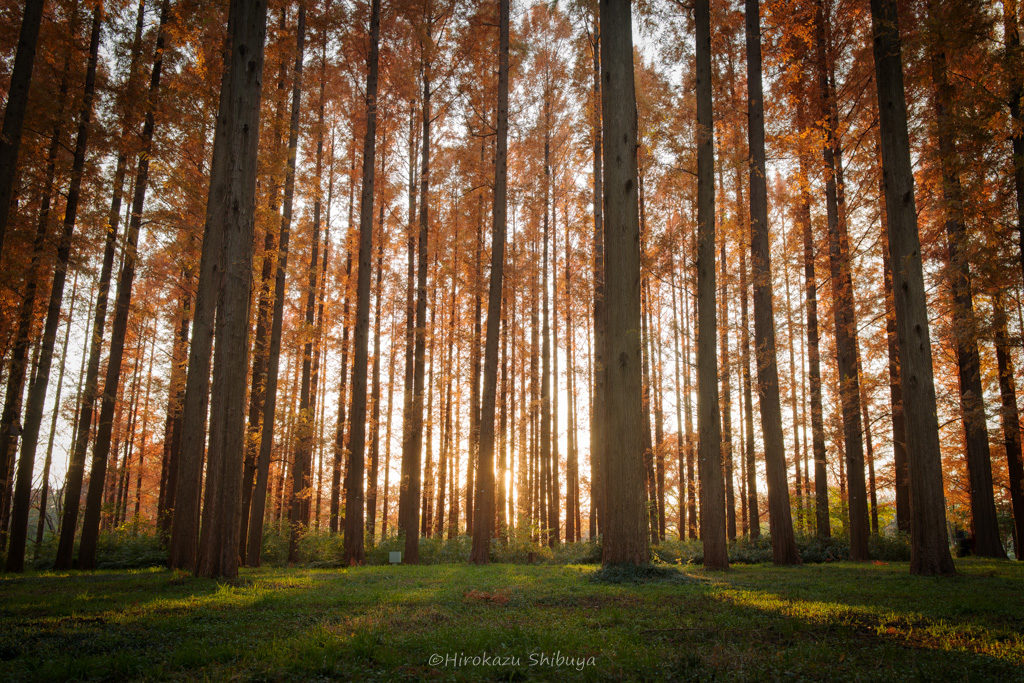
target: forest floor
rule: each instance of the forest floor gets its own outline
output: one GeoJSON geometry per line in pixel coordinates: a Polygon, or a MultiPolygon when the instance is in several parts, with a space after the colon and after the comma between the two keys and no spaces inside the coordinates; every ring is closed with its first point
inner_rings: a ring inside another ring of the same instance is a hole
{"type": "Polygon", "coordinates": [[[834,563],[788,568],[740,564],[723,574],[685,565],[654,582],[594,582],[595,566],[460,565],[244,570],[236,582],[220,583],[166,570],[78,573],[50,572],[0,576],[0,679],[292,679],[296,678],[411,679],[767,679],[1024,679],[1024,563],[958,559],[959,576],[951,578],[911,578],[906,563],[834,563]]]}

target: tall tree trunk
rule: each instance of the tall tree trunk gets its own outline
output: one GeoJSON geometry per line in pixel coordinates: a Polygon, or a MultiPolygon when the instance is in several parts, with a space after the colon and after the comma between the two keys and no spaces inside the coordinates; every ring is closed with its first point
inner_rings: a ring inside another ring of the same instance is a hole
{"type": "MultiPolygon", "coordinates": [[[[278,66],[277,79],[277,93],[272,129],[271,152],[275,163],[268,173],[269,178],[268,205],[271,218],[265,226],[255,334],[252,353],[252,363],[244,463],[243,468],[239,555],[243,562],[247,561],[248,534],[254,484],[259,456],[269,357],[269,335],[271,325],[277,239],[273,224],[279,213],[280,181],[278,160],[281,144],[283,114],[285,107],[286,81],[286,59],[283,53],[278,66]]],[[[279,17],[278,33],[285,34],[286,10],[282,7],[279,17]]]]}
{"type": "Polygon", "coordinates": [[[422,60],[421,64],[422,96],[422,135],[420,183],[419,227],[417,245],[416,295],[411,406],[406,419],[407,428],[403,436],[402,489],[405,494],[400,500],[400,532],[405,534],[405,563],[414,564],[419,562],[419,505],[421,490],[421,459],[422,447],[426,329],[429,209],[428,205],[430,146],[431,102],[431,74],[433,43],[433,28],[432,3],[428,2],[425,8],[425,33],[421,40],[422,60]]]}
{"type": "Polygon", "coordinates": [[[1018,0],[1002,0],[1005,48],[1004,57],[1009,88],[1008,106],[1013,124],[1011,139],[1011,154],[1013,179],[1016,203],[1016,213],[1019,256],[1022,275],[1024,275],[1024,116],[1022,116],[1022,100],[1024,100],[1024,77],[1021,73],[1022,55],[1018,17],[1018,0]]]}
{"type": "MultiPolygon", "coordinates": [[[[371,402],[374,408],[370,420],[372,427],[370,453],[370,461],[366,491],[366,533],[369,546],[374,546],[376,527],[379,471],[380,433],[381,365],[380,361],[381,345],[381,306],[383,295],[384,244],[386,236],[384,220],[384,202],[379,202],[375,296],[374,325],[374,344],[371,386],[371,402]]],[[[384,176],[384,153],[381,157],[381,175],[384,176]]]]}
{"type": "MultiPolygon", "coordinates": [[[[210,399],[210,431],[207,474],[196,575],[233,578],[237,575],[242,464],[244,445],[245,392],[252,272],[252,254],[260,108],[267,7],[266,0],[232,0],[229,11],[228,32],[231,45],[222,81],[218,123],[215,133],[207,214],[208,233],[220,233],[224,236],[215,242],[222,250],[218,259],[223,275],[223,287],[218,292],[212,388],[210,399]]],[[[300,4],[300,26],[304,23],[300,4]]]]}
{"type": "Polygon", "coordinates": [[[894,482],[897,530],[909,534],[911,513],[910,509],[908,459],[906,448],[906,430],[903,412],[903,402],[900,375],[899,355],[894,300],[892,268],[889,259],[889,251],[884,180],[882,176],[880,142],[877,154],[879,167],[879,177],[882,256],[883,268],[883,282],[886,311],[886,328],[893,450],[894,458],[894,482]]]}
{"type": "Polygon", "coordinates": [[[4,240],[17,178],[18,156],[24,119],[29,97],[29,90],[37,48],[39,31],[45,2],[41,0],[25,0],[17,47],[11,73],[0,139],[0,254],[3,254],[4,240]]]}
{"type": "Polygon", "coordinates": [[[716,315],[715,308],[715,273],[714,158],[710,12],[709,0],[695,0],[696,49],[697,149],[698,166],[697,217],[697,377],[701,512],[700,517],[700,534],[704,548],[704,566],[711,569],[726,569],[728,565],[723,483],[720,463],[721,426],[720,422],[715,347],[716,315]]]}
{"type": "Polygon", "coordinates": [[[313,219],[311,227],[310,254],[307,275],[306,297],[303,309],[304,324],[303,328],[302,369],[296,443],[293,457],[291,499],[289,509],[289,535],[288,554],[289,562],[296,562],[298,558],[298,537],[310,524],[310,515],[312,486],[313,444],[317,411],[316,402],[317,393],[314,373],[315,317],[320,238],[321,187],[323,161],[324,95],[326,75],[324,58],[321,64],[315,160],[315,177],[313,219]]]}
{"type": "Polygon", "coordinates": [[[602,121],[598,104],[601,100],[600,49],[599,27],[596,18],[589,37],[592,56],[591,98],[594,104],[591,125],[593,164],[593,189],[592,196],[594,228],[592,242],[594,291],[593,295],[592,316],[594,333],[593,346],[593,385],[591,389],[593,403],[590,430],[591,502],[592,507],[590,537],[594,538],[602,530],[603,520],[605,478],[604,449],[606,444],[605,431],[605,384],[606,380],[604,366],[606,355],[604,247],[603,204],[604,188],[601,152],[603,145],[602,121]]]}
{"type": "Polygon", "coordinates": [[[915,204],[899,31],[896,0],[871,0],[873,49],[880,118],[880,131],[886,200],[890,263],[893,267],[893,287],[895,303],[911,488],[911,574],[955,574],[949,550],[945,513],[935,394],[932,372],[931,347],[915,204]]]}
{"type": "MultiPolygon", "coordinates": [[[[726,264],[726,236],[723,228],[719,249],[719,274],[721,278],[721,285],[719,291],[719,300],[720,320],[718,325],[720,362],[719,377],[721,388],[722,439],[721,450],[724,475],[727,536],[730,541],[736,539],[735,497],[733,475],[733,458],[731,386],[731,375],[728,336],[729,319],[728,314],[728,286],[726,264]]],[[[739,200],[742,185],[737,182],[737,195],[739,200]]],[[[740,226],[745,222],[738,219],[740,226]]]]}
{"type": "Polygon", "coordinates": [[[1013,511],[1015,556],[1019,560],[1024,560],[1021,544],[1024,540],[1024,462],[1022,462],[1022,453],[1020,423],[1010,343],[1006,327],[1006,318],[1001,295],[997,295],[993,301],[995,342],[998,368],[1001,403],[1001,415],[1008,471],[1011,506],[1013,511]]]}
{"type": "Polygon", "coordinates": [[[79,551],[79,568],[94,568],[106,466],[111,442],[111,433],[117,390],[119,385],[125,335],[127,327],[137,254],[137,247],[146,192],[148,188],[149,163],[155,126],[155,111],[157,104],[166,38],[165,24],[169,8],[169,0],[163,0],[153,68],[151,73],[144,126],[141,135],[141,144],[130,219],[126,236],[124,258],[118,282],[107,370],[102,395],[99,421],[94,449],[79,551]]]}
{"type": "Polygon", "coordinates": [[[977,337],[978,331],[973,304],[973,291],[963,190],[960,178],[960,161],[955,136],[954,89],[948,78],[948,49],[936,23],[951,20],[934,0],[930,0],[927,5],[930,22],[929,52],[938,144],[938,158],[942,179],[941,202],[947,240],[947,276],[953,302],[953,314],[956,320],[953,331],[958,373],[960,406],[964,435],[966,461],[970,484],[972,528],[974,539],[974,552],[981,556],[1005,558],[1005,551],[1001,544],[994,498],[989,445],[977,337]]]}
{"type": "MultiPolygon", "coordinates": [[[[341,346],[342,355],[337,418],[335,432],[334,452],[332,460],[332,474],[330,516],[330,528],[333,533],[341,531],[341,516],[340,511],[342,478],[342,469],[345,458],[345,434],[347,398],[349,371],[349,335],[352,328],[349,314],[351,295],[352,246],[351,241],[351,220],[350,227],[346,237],[347,247],[342,315],[343,328],[341,346]]],[[[350,187],[352,182],[350,177],[350,187]]]]}
{"type": "Polygon", "coordinates": [[[824,142],[822,152],[825,168],[825,180],[830,272],[840,399],[843,422],[844,446],[849,482],[849,516],[850,554],[852,560],[868,560],[868,519],[864,467],[859,381],[856,368],[856,337],[849,249],[842,231],[837,182],[840,167],[839,148],[835,129],[837,124],[832,105],[834,94],[829,82],[827,60],[826,25],[823,0],[818,0],[815,14],[816,70],[819,90],[820,118],[824,142]]]}
{"type": "MultiPolygon", "coordinates": [[[[71,567],[84,473],[85,461],[96,398],[99,391],[98,378],[110,283],[113,267],[121,209],[123,186],[127,169],[128,151],[123,145],[119,150],[115,167],[112,197],[105,233],[104,254],[97,286],[97,295],[84,384],[66,479],[60,534],[55,562],[55,569],[67,569],[71,567]]],[[[144,0],[140,0],[129,64],[127,95],[133,92],[137,65],[141,50],[141,37],[144,20],[144,0]]],[[[129,117],[127,113],[122,116],[121,141],[128,137],[129,117]]]]}
{"type": "Polygon", "coordinates": [[[43,469],[38,509],[39,509],[35,541],[37,552],[42,540],[45,525],[48,521],[47,508],[49,489],[49,474],[51,469],[53,448],[57,422],[60,412],[60,406],[71,325],[73,318],[77,294],[78,273],[76,272],[73,283],[72,294],[67,316],[67,321],[61,354],[61,360],[59,365],[57,387],[52,410],[51,421],[43,469]]]}
{"type": "Polygon", "coordinates": [[[753,285],[755,349],[761,422],[764,441],[770,529],[774,563],[779,564],[800,564],[800,558],[794,538],[785,461],[785,447],[782,429],[774,320],[766,180],[763,103],[759,0],[746,0],[745,11],[747,65],[749,166],[751,236],[751,264],[753,285]]]}
{"type": "Polygon", "coordinates": [[[301,101],[302,74],[305,37],[305,5],[303,1],[299,6],[296,30],[296,44],[289,126],[288,151],[285,174],[283,207],[278,241],[273,310],[271,324],[259,452],[249,520],[246,565],[259,567],[262,544],[264,514],[275,423],[283,321],[283,309],[286,285],[287,265],[293,207],[296,162],[301,101]]]}
{"type": "Polygon", "coordinates": [[[607,354],[616,361],[605,366],[605,414],[597,417],[606,423],[605,477],[602,560],[605,565],[648,564],[649,554],[643,499],[642,395],[640,281],[640,234],[638,218],[637,119],[633,70],[633,49],[630,2],[602,2],[600,7],[601,57],[603,84],[601,103],[603,129],[604,217],[605,315],[607,354]]]}
{"type": "Polygon", "coordinates": [[[744,503],[746,515],[748,519],[748,532],[751,539],[760,538],[760,516],[758,496],[754,438],[753,408],[752,403],[752,382],[750,370],[750,342],[748,310],[750,292],[749,292],[746,255],[749,247],[749,230],[745,230],[740,250],[740,276],[741,328],[741,374],[743,397],[742,401],[744,436],[744,469],[746,494],[744,503]]]}
{"type": "Polygon", "coordinates": [[[372,0],[370,12],[370,42],[368,55],[365,104],[366,110],[366,127],[363,148],[356,310],[356,321],[354,333],[354,359],[353,363],[351,428],[349,437],[350,455],[346,492],[345,562],[351,565],[363,563],[365,557],[363,540],[364,522],[363,472],[365,440],[368,348],[374,193],[374,184],[378,73],[378,51],[380,27],[380,0],[372,0]]]}
{"type": "Polygon", "coordinates": [[[6,565],[7,571],[19,571],[23,569],[34,464],[56,336],[60,320],[60,313],[80,195],[93,105],[102,14],[102,8],[98,6],[94,8],[90,36],[90,46],[83,95],[62,230],[57,247],[57,258],[41,343],[40,354],[28,395],[22,439],[22,446],[13,501],[11,524],[11,539],[6,565]]]}
{"type": "MultiPolygon", "coordinates": [[[[6,549],[9,517],[12,505],[15,456],[23,429],[22,404],[26,377],[29,367],[29,348],[33,342],[31,338],[36,316],[36,298],[43,273],[41,267],[49,226],[58,153],[61,147],[68,90],[68,77],[73,49],[69,46],[65,50],[58,91],[58,96],[45,161],[39,211],[33,240],[29,265],[22,288],[23,294],[18,309],[17,324],[12,348],[3,410],[0,416],[0,508],[0,550],[6,549]]],[[[76,9],[69,21],[69,34],[77,35],[78,14],[76,9]]],[[[36,345],[35,353],[39,354],[40,346],[36,345]]],[[[32,369],[36,367],[33,358],[32,369]]],[[[30,376],[30,385],[34,382],[30,376]]]]}

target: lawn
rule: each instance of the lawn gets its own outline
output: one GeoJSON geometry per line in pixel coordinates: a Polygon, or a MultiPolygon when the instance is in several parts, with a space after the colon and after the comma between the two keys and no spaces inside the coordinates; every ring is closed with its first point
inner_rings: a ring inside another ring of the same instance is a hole
{"type": "Polygon", "coordinates": [[[107,571],[68,574],[52,572],[0,576],[0,678],[18,680],[155,678],[244,679],[340,678],[357,679],[681,679],[1024,679],[1024,563],[959,560],[957,578],[909,577],[906,563],[834,563],[787,568],[759,565],[736,566],[725,574],[685,565],[662,580],[638,584],[595,582],[595,566],[465,565],[377,566],[348,569],[244,569],[237,582],[219,583],[165,570],[107,571]]]}

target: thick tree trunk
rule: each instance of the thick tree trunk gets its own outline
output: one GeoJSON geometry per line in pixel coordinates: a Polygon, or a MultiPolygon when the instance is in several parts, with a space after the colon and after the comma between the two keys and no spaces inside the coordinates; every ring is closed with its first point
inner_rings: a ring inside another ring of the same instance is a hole
{"type": "Polygon", "coordinates": [[[748,125],[751,236],[751,263],[753,287],[755,341],[755,354],[762,433],[764,439],[770,530],[773,548],[773,559],[776,564],[800,564],[800,558],[794,537],[786,472],[785,447],[782,430],[774,319],[767,198],[764,131],[764,108],[761,78],[761,52],[759,0],[746,0],[745,10],[747,59],[748,125]]]}
{"type": "MultiPolygon", "coordinates": [[[[220,263],[223,273],[223,288],[218,292],[212,389],[210,400],[210,431],[206,485],[196,575],[232,578],[237,575],[242,465],[244,446],[245,393],[252,273],[252,256],[260,107],[267,7],[266,0],[232,0],[229,11],[228,32],[231,44],[221,87],[221,99],[215,136],[207,214],[208,233],[222,233],[220,263]]],[[[300,4],[300,26],[304,23],[300,4]]]]}
{"type": "Polygon", "coordinates": [[[878,154],[881,226],[881,232],[883,272],[883,283],[885,299],[889,386],[894,462],[894,482],[897,530],[908,534],[910,530],[910,489],[906,443],[906,430],[903,412],[903,404],[894,300],[892,268],[889,259],[889,250],[887,224],[887,213],[885,207],[885,189],[881,171],[881,153],[879,148],[878,154]]]}
{"type": "MultiPolygon", "coordinates": [[[[247,422],[245,461],[243,467],[239,554],[244,564],[247,560],[248,533],[254,484],[259,456],[269,357],[269,335],[272,322],[273,291],[278,237],[274,230],[273,221],[278,216],[280,195],[279,156],[281,144],[283,114],[285,107],[286,81],[286,59],[283,53],[278,66],[277,79],[277,92],[272,129],[271,151],[274,162],[269,172],[268,208],[271,218],[265,226],[255,334],[252,352],[251,381],[247,422]]],[[[286,11],[282,8],[279,17],[278,34],[283,34],[285,29],[286,11]]]]}
{"type": "MultiPolygon", "coordinates": [[[[480,443],[476,471],[476,508],[473,527],[473,546],[468,560],[477,564],[485,564],[489,561],[490,541],[494,536],[495,506],[495,408],[498,380],[498,335],[500,331],[502,308],[502,282],[505,270],[505,225],[508,208],[509,57],[509,0],[498,0],[498,115],[495,154],[495,184],[492,208],[492,231],[490,239],[490,276],[487,292],[487,319],[483,353],[483,387],[480,404],[480,443]]],[[[452,479],[456,478],[456,470],[452,471],[452,479]]]]}
{"type": "Polygon", "coordinates": [[[932,372],[931,347],[914,194],[896,0],[871,0],[873,47],[880,116],[880,131],[888,221],[889,257],[892,265],[898,340],[911,486],[911,574],[953,574],[955,570],[949,551],[944,505],[935,393],[932,372]]]}
{"type": "Polygon", "coordinates": [[[633,70],[633,49],[630,3],[622,0],[603,0],[600,4],[602,95],[604,198],[605,314],[607,354],[616,361],[605,366],[605,416],[597,416],[606,423],[605,477],[602,560],[605,565],[644,565],[650,561],[643,496],[642,396],[640,281],[640,235],[638,218],[637,119],[633,70]]]}
{"type": "Polygon", "coordinates": [[[425,8],[425,34],[422,38],[422,135],[420,185],[419,227],[417,242],[416,296],[411,403],[406,418],[407,428],[403,436],[402,487],[404,494],[400,499],[400,533],[405,533],[405,563],[414,564],[419,562],[419,506],[421,491],[421,464],[424,398],[424,376],[425,372],[428,244],[429,217],[428,212],[431,106],[431,52],[433,48],[433,22],[431,2],[425,8]]]}
{"type": "Polygon", "coordinates": [[[721,428],[719,411],[717,359],[715,353],[716,314],[715,309],[715,273],[714,158],[710,10],[708,0],[695,0],[696,51],[697,141],[698,178],[697,203],[697,375],[700,485],[700,534],[704,548],[704,566],[710,569],[726,569],[728,565],[723,483],[720,460],[721,428]]]}
{"type": "Polygon", "coordinates": [[[349,445],[350,456],[346,486],[345,563],[351,565],[363,563],[365,556],[363,540],[364,515],[363,476],[365,440],[370,290],[373,226],[374,188],[378,68],[378,51],[380,27],[380,0],[372,0],[370,12],[370,42],[368,54],[365,103],[366,113],[366,127],[363,145],[358,264],[352,383],[352,406],[349,445]]]}

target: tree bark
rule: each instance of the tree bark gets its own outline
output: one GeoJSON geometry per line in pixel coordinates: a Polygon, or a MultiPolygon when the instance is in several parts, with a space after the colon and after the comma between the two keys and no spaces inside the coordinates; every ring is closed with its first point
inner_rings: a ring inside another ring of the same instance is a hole
{"type": "Polygon", "coordinates": [[[856,369],[856,340],[848,246],[841,232],[840,201],[837,192],[837,181],[840,165],[838,158],[839,144],[836,139],[836,123],[832,103],[834,96],[828,78],[826,34],[826,24],[822,0],[817,0],[815,17],[816,71],[818,81],[821,129],[823,134],[822,156],[824,161],[830,273],[841,408],[843,421],[844,445],[849,482],[849,527],[851,560],[868,560],[867,542],[869,533],[864,467],[859,380],[856,369]]]}
{"type": "Polygon", "coordinates": [[[785,447],[782,429],[774,322],[766,179],[761,52],[759,0],[746,0],[745,15],[747,57],[748,125],[751,237],[751,265],[753,285],[755,340],[755,355],[768,488],[769,523],[773,549],[773,559],[776,564],[800,564],[800,558],[794,538],[786,470],[785,447]]]}
{"type": "Polygon", "coordinates": [[[4,240],[17,178],[18,158],[24,119],[29,97],[29,90],[38,42],[38,35],[44,8],[45,0],[25,0],[18,42],[8,86],[8,94],[0,137],[0,255],[3,254],[4,240]]]}
{"type": "Polygon", "coordinates": [[[296,48],[293,72],[293,83],[290,111],[288,149],[285,176],[281,223],[279,233],[274,294],[274,304],[271,325],[259,455],[257,463],[256,478],[249,517],[249,523],[246,564],[250,566],[259,566],[262,547],[263,526],[270,458],[273,446],[283,323],[283,311],[294,194],[295,174],[301,101],[302,76],[305,40],[305,3],[300,1],[296,30],[296,48]]]}
{"type": "Polygon", "coordinates": [[[700,534],[704,548],[704,567],[711,569],[726,569],[728,565],[723,483],[720,460],[721,428],[719,411],[717,362],[715,351],[716,314],[715,309],[715,274],[714,157],[710,9],[708,0],[695,0],[696,48],[697,142],[698,177],[697,204],[697,375],[700,485],[700,534]]]}
{"type": "Polygon", "coordinates": [[[932,372],[931,347],[914,194],[899,32],[895,0],[871,0],[873,48],[880,119],[880,130],[886,202],[890,261],[892,265],[898,340],[911,487],[911,573],[928,575],[956,573],[949,551],[944,505],[935,393],[932,372]]]}
{"type": "Polygon", "coordinates": [[[616,360],[605,367],[605,414],[597,417],[606,423],[605,476],[602,560],[605,565],[644,565],[650,562],[643,494],[642,395],[640,281],[640,234],[638,218],[637,122],[633,67],[633,48],[630,2],[623,0],[603,0],[600,4],[603,144],[604,204],[605,325],[608,357],[616,360]]]}
{"type": "Polygon", "coordinates": [[[145,118],[141,139],[141,144],[130,219],[126,236],[124,259],[119,278],[111,334],[111,341],[94,451],[79,551],[79,567],[85,569],[94,568],[106,466],[111,442],[111,432],[117,391],[120,380],[121,364],[136,265],[137,247],[146,192],[148,187],[150,157],[155,126],[155,109],[157,105],[166,39],[165,25],[169,7],[169,0],[163,0],[153,68],[151,73],[145,118]]]}
{"type": "Polygon", "coordinates": [[[232,0],[229,11],[230,56],[226,60],[214,146],[207,214],[208,233],[221,233],[219,262],[223,272],[223,286],[217,296],[216,336],[211,397],[207,477],[196,574],[207,577],[236,577],[238,566],[241,479],[244,442],[246,377],[252,273],[252,258],[259,123],[267,7],[266,0],[232,0]]]}
{"type": "Polygon", "coordinates": [[[957,323],[952,325],[958,372],[960,407],[963,426],[967,469],[969,474],[974,552],[981,556],[1005,558],[1006,554],[1001,544],[994,498],[991,464],[977,336],[978,332],[973,303],[973,289],[969,256],[967,252],[969,238],[964,209],[964,195],[960,177],[960,162],[955,136],[954,91],[947,74],[948,48],[937,23],[951,20],[934,1],[930,0],[928,6],[930,24],[929,52],[938,144],[938,158],[942,179],[941,202],[947,240],[947,278],[953,302],[953,314],[957,323]]]}

